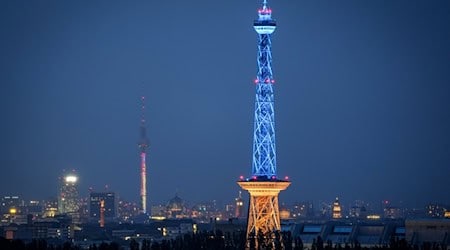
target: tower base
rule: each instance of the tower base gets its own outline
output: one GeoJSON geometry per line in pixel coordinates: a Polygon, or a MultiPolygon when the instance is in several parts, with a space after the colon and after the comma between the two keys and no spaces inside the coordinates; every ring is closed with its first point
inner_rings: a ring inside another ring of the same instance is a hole
{"type": "Polygon", "coordinates": [[[290,181],[279,181],[281,180],[268,181],[248,180],[250,181],[239,181],[237,182],[243,189],[248,191],[250,195],[249,209],[246,236],[246,249],[257,249],[260,247],[263,249],[270,246],[274,249],[278,246],[282,244],[280,230],[281,230],[278,201],[278,196],[279,192],[286,189],[290,185],[290,181]]]}

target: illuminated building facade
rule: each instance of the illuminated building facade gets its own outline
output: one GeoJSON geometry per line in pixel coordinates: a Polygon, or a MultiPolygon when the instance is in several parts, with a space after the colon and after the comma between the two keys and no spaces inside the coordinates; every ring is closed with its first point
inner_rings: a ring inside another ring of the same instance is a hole
{"type": "Polygon", "coordinates": [[[335,219],[341,219],[342,217],[342,209],[338,198],[337,196],[334,202],[333,201],[332,212],[332,218],[335,219]]]}
{"type": "Polygon", "coordinates": [[[58,195],[58,214],[66,214],[71,216],[74,222],[78,222],[79,218],[79,212],[80,204],[79,200],[78,183],[78,178],[75,174],[71,173],[64,176],[60,178],[60,183],[58,195]]]}
{"type": "Polygon", "coordinates": [[[445,211],[444,214],[444,218],[450,219],[450,211],[445,211]]]}
{"type": "Polygon", "coordinates": [[[248,191],[250,195],[249,210],[246,235],[246,248],[254,248],[258,249],[258,244],[262,244],[274,248],[277,240],[276,236],[281,229],[278,199],[279,192],[286,189],[290,184],[290,181],[277,179],[275,139],[274,84],[275,82],[272,70],[271,37],[276,27],[276,22],[271,18],[272,10],[268,7],[267,0],[264,0],[262,8],[258,10],[258,19],[254,21],[254,28],[258,35],[258,48],[257,59],[258,71],[255,81],[256,93],[254,123],[252,172],[252,177],[245,180],[243,176],[238,183],[243,189],[248,191]]]}
{"type": "Polygon", "coordinates": [[[291,218],[291,211],[286,207],[281,207],[280,209],[279,207],[280,219],[285,220],[287,220],[291,218]]]}
{"type": "Polygon", "coordinates": [[[44,218],[51,217],[55,217],[55,216],[58,212],[58,199],[55,197],[52,198],[47,200],[46,199],[43,203],[43,207],[44,211],[43,212],[43,216],[44,218]]]}
{"type": "Polygon", "coordinates": [[[244,212],[244,203],[242,197],[241,191],[239,191],[239,195],[235,200],[235,217],[238,218],[245,217],[244,212]]]}
{"type": "Polygon", "coordinates": [[[92,192],[90,194],[89,211],[90,219],[98,222],[101,218],[102,204],[103,202],[103,221],[110,221],[114,220],[117,216],[116,207],[116,196],[114,192],[92,192]]]}
{"type": "Polygon", "coordinates": [[[166,213],[166,206],[160,204],[158,205],[152,205],[151,208],[151,218],[153,219],[157,219],[161,220],[165,219],[167,214],[166,213]]]}

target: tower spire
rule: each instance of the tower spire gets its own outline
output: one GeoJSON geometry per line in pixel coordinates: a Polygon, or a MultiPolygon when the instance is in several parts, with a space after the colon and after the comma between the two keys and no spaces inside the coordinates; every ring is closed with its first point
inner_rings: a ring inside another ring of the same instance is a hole
{"type": "Polygon", "coordinates": [[[146,152],[149,145],[148,140],[146,133],[145,107],[145,96],[141,96],[141,110],[140,133],[140,140],[138,144],[140,151],[140,160],[141,158],[140,167],[140,177],[141,181],[140,185],[141,211],[143,214],[147,214],[147,194],[146,171],[146,152]]]}
{"type": "Polygon", "coordinates": [[[141,99],[141,112],[140,131],[141,133],[140,138],[141,140],[139,146],[141,149],[141,150],[145,149],[144,150],[148,147],[148,141],[146,135],[146,129],[145,110],[145,96],[142,96],[141,99]]]}

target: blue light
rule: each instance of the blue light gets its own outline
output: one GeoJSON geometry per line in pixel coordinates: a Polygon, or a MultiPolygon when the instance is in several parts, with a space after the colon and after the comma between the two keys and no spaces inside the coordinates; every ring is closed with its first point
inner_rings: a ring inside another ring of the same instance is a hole
{"type": "Polygon", "coordinates": [[[258,18],[254,23],[254,28],[258,35],[258,47],[257,62],[258,68],[257,77],[255,81],[256,85],[255,116],[254,124],[253,151],[252,176],[261,177],[266,177],[266,179],[276,179],[276,158],[275,135],[274,98],[274,92],[273,85],[274,81],[272,72],[271,35],[274,31],[276,27],[276,23],[271,17],[271,10],[267,7],[267,3],[265,0],[263,8],[258,11],[258,18]]]}

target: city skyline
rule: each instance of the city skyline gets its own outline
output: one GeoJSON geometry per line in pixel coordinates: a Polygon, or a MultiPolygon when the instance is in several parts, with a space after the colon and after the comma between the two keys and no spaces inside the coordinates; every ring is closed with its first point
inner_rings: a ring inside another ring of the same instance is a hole
{"type": "MultiPolygon", "coordinates": [[[[235,183],[241,175],[250,176],[254,93],[255,55],[253,21],[259,1],[230,1],[217,3],[201,0],[196,2],[168,1],[127,3],[7,2],[0,3],[0,31],[5,38],[0,43],[1,92],[0,101],[2,113],[0,155],[1,178],[0,191],[1,195],[18,194],[27,198],[46,198],[50,193],[57,194],[57,179],[63,169],[78,170],[80,194],[87,194],[90,187],[100,191],[106,185],[129,200],[139,201],[139,138],[140,96],[146,95],[146,123],[149,142],[147,176],[148,204],[170,199],[176,193],[188,200],[199,201],[236,196],[239,190],[235,183]]],[[[273,48],[276,73],[277,144],[279,178],[289,174],[293,186],[280,195],[280,202],[311,200],[363,200],[374,202],[385,200],[402,201],[408,208],[434,201],[449,204],[450,174],[450,109],[449,64],[450,40],[448,2],[397,1],[388,3],[351,1],[321,3],[272,1],[279,27],[273,48]]]]}
{"type": "MultiPolygon", "coordinates": [[[[70,216],[75,223],[95,222],[101,218],[100,207],[103,201],[106,209],[105,217],[109,222],[116,221],[128,222],[135,219],[140,220],[144,219],[139,202],[132,202],[117,196],[116,192],[109,190],[103,191],[93,191],[87,196],[81,196],[75,200],[62,200],[56,197],[39,200],[34,199],[28,200],[20,196],[11,195],[0,197],[0,209],[3,213],[3,222],[12,214],[19,215],[18,220],[22,221],[27,215],[31,214],[36,218],[51,218],[57,216],[70,216]],[[72,207],[77,209],[69,211],[72,207]],[[72,204],[76,206],[66,206],[72,204]]],[[[400,203],[393,201],[384,201],[374,204],[359,200],[344,203],[338,196],[334,200],[320,201],[297,201],[289,203],[280,203],[281,220],[317,219],[324,220],[330,219],[351,220],[357,218],[365,220],[396,219],[439,218],[450,218],[449,204],[444,204],[434,201],[415,208],[407,207],[400,203]]],[[[189,218],[196,219],[202,223],[209,221],[211,216],[223,221],[246,218],[248,206],[248,201],[243,201],[240,194],[235,199],[226,201],[214,200],[195,202],[187,200],[177,195],[162,203],[153,203],[149,208],[149,215],[152,220],[189,218]]],[[[67,193],[66,197],[77,195],[76,188],[67,193]]]]}

